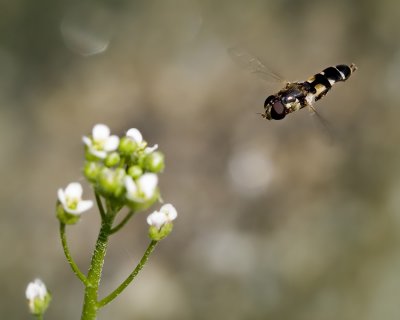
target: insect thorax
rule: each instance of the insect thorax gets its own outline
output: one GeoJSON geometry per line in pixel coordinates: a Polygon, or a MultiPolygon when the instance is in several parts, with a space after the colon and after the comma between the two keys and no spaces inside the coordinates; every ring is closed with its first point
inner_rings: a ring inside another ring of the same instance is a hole
{"type": "Polygon", "coordinates": [[[308,99],[309,92],[305,83],[299,83],[296,82],[292,83],[287,83],[286,87],[278,92],[277,94],[269,96],[266,100],[264,105],[265,111],[265,115],[264,117],[270,120],[272,119],[277,120],[283,119],[287,114],[291,113],[307,106],[309,102],[309,97],[308,99]]]}

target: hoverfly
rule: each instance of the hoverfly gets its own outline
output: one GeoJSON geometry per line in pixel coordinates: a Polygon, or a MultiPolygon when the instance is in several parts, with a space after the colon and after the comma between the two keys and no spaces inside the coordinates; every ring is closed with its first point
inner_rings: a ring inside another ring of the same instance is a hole
{"type": "Polygon", "coordinates": [[[262,117],[269,120],[281,120],[287,115],[300,109],[307,107],[318,115],[314,107],[314,103],[324,97],[330,90],[335,83],[341,81],[346,81],[357,68],[353,63],[349,66],[343,64],[329,67],[307,79],[305,82],[289,82],[281,79],[281,77],[267,68],[259,59],[249,53],[237,48],[232,48],[227,51],[237,63],[243,67],[267,80],[274,80],[284,83],[285,87],[276,93],[267,97],[264,103],[264,113],[260,113],[262,117]]]}

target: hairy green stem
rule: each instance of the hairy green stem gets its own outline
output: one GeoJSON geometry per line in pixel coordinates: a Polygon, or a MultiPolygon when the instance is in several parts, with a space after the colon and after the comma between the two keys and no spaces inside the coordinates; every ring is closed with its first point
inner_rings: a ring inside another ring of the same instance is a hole
{"type": "Polygon", "coordinates": [[[65,230],[66,226],[65,224],[60,222],[60,234],[62,245],[66,258],[74,273],[81,281],[81,282],[85,284],[85,286],[88,284],[86,276],[82,273],[72,257],[69,250],[66,238],[66,234],[65,230]]]}
{"type": "Polygon", "coordinates": [[[97,194],[99,193],[95,192],[95,196],[97,205],[99,209],[100,214],[103,221],[105,219],[106,213],[105,213],[101,199],[101,197],[97,194]]]}
{"type": "Polygon", "coordinates": [[[152,240],[146,250],[139,263],[129,276],[127,277],[121,285],[105,298],[98,302],[98,307],[100,308],[104,306],[116,298],[133,280],[144,266],[148,260],[150,255],[153,251],[158,242],[159,241],[152,240]]]}
{"type": "Polygon", "coordinates": [[[104,260],[108,243],[108,240],[112,226],[113,221],[115,217],[115,214],[109,213],[103,221],[101,227],[100,231],[93,254],[87,278],[88,283],[85,289],[84,303],[82,313],[81,320],[95,320],[97,315],[98,307],[97,301],[98,299],[98,290],[101,277],[104,260]]]}

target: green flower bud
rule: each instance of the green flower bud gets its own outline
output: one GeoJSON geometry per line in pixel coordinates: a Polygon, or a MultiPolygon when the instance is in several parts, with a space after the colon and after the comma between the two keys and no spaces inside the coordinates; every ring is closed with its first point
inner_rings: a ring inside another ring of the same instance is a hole
{"type": "Polygon", "coordinates": [[[84,174],[88,181],[92,183],[96,182],[99,174],[102,167],[99,163],[90,161],[87,161],[85,164],[83,171],[84,174]]]}
{"type": "Polygon", "coordinates": [[[156,173],[160,172],[164,169],[165,165],[164,160],[164,155],[160,152],[156,151],[149,154],[147,154],[144,160],[144,166],[146,170],[152,172],[156,173]]]}
{"type": "Polygon", "coordinates": [[[81,216],[79,215],[71,214],[65,211],[64,208],[62,204],[58,202],[56,209],[56,213],[57,217],[63,224],[70,225],[76,224],[80,219],[81,216]]]}
{"type": "Polygon", "coordinates": [[[127,172],[129,176],[130,176],[134,179],[136,179],[140,177],[143,173],[143,171],[141,167],[137,165],[133,165],[129,167],[127,172]]]}
{"type": "Polygon", "coordinates": [[[173,228],[173,223],[171,222],[169,222],[165,224],[159,229],[158,228],[154,226],[150,226],[149,229],[149,235],[150,239],[157,241],[159,241],[163,239],[168,236],[171,232],[173,228]]]}
{"type": "Polygon", "coordinates": [[[119,153],[115,152],[111,152],[113,153],[108,154],[104,162],[107,167],[112,167],[116,165],[120,162],[120,157],[119,153]]]}
{"type": "Polygon", "coordinates": [[[137,148],[138,147],[137,142],[132,139],[128,137],[125,137],[121,138],[118,150],[122,153],[120,154],[127,156],[132,154],[137,148]]]}
{"type": "Polygon", "coordinates": [[[144,169],[145,166],[144,165],[146,156],[147,155],[142,152],[140,152],[140,153],[136,155],[134,159],[133,159],[138,166],[144,169]]]}
{"type": "Polygon", "coordinates": [[[85,149],[85,159],[90,162],[93,161],[98,161],[100,158],[92,154],[88,148],[86,146],[85,149]]]}
{"type": "Polygon", "coordinates": [[[124,169],[120,168],[114,170],[108,168],[104,168],[100,171],[98,182],[98,186],[100,193],[107,197],[110,196],[118,198],[123,194],[124,190],[124,178],[126,175],[124,169]]]}

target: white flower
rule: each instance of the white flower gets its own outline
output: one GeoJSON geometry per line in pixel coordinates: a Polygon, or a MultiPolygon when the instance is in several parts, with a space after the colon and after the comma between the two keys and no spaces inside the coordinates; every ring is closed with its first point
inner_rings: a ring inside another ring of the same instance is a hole
{"type": "Polygon", "coordinates": [[[139,130],[135,128],[132,128],[127,131],[126,136],[130,138],[135,141],[138,145],[139,147],[144,148],[145,148],[144,151],[146,154],[152,153],[154,151],[158,148],[158,145],[157,144],[152,147],[145,147],[147,146],[147,142],[144,141],[142,135],[139,130]]]}
{"type": "Polygon", "coordinates": [[[162,212],[167,216],[169,221],[172,221],[176,219],[177,217],[177,212],[175,208],[172,204],[166,204],[161,207],[160,212],[162,212]]]}
{"type": "Polygon", "coordinates": [[[45,304],[45,300],[48,293],[45,284],[39,279],[35,279],[34,281],[29,283],[26,289],[25,294],[31,313],[35,314],[38,313],[39,309],[45,304]]]}
{"type": "Polygon", "coordinates": [[[154,226],[158,229],[162,229],[160,228],[167,223],[171,222],[177,218],[177,212],[175,208],[172,204],[166,204],[161,207],[160,211],[155,211],[148,216],[147,218],[147,222],[150,226],[154,226]]]}
{"type": "Polygon", "coordinates": [[[82,139],[85,145],[87,146],[90,153],[95,156],[102,159],[106,158],[107,153],[114,151],[118,148],[119,142],[119,137],[115,135],[110,136],[110,130],[107,125],[102,124],[98,124],[93,127],[92,132],[92,137],[90,138],[85,135],[82,139]]]}
{"type": "Polygon", "coordinates": [[[159,229],[165,224],[168,222],[166,215],[164,213],[157,211],[152,212],[147,218],[147,223],[151,226],[153,226],[159,229]]]}
{"type": "Polygon", "coordinates": [[[125,185],[127,192],[126,197],[130,200],[137,202],[143,202],[151,199],[154,195],[158,182],[158,178],[156,174],[150,173],[146,173],[141,176],[135,181],[133,180],[131,176],[125,176],[125,185]]]}
{"type": "Polygon", "coordinates": [[[143,138],[142,135],[139,130],[135,128],[131,128],[126,132],[126,136],[130,138],[139,144],[143,142],[143,138]]]}
{"type": "Polygon", "coordinates": [[[25,294],[27,299],[31,301],[37,298],[43,300],[47,294],[47,290],[45,284],[39,279],[35,279],[34,281],[29,283],[26,289],[26,290],[25,294]]]}
{"type": "Polygon", "coordinates": [[[152,147],[146,147],[144,151],[145,154],[149,154],[153,152],[158,148],[158,144],[156,144],[152,147]]]}
{"type": "Polygon", "coordinates": [[[158,182],[158,178],[156,174],[151,173],[147,173],[143,175],[138,179],[137,184],[139,188],[144,194],[147,199],[148,199],[152,198],[156,189],[158,182]]]}
{"type": "Polygon", "coordinates": [[[89,210],[93,205],[93,201],[89,200],[81,200],[83,190],[80,183],[70,183],[64,190],[60,188],[58,191],[58,199],[67,213],[75,215],[79,215],[85,211],[89,210]]]}

